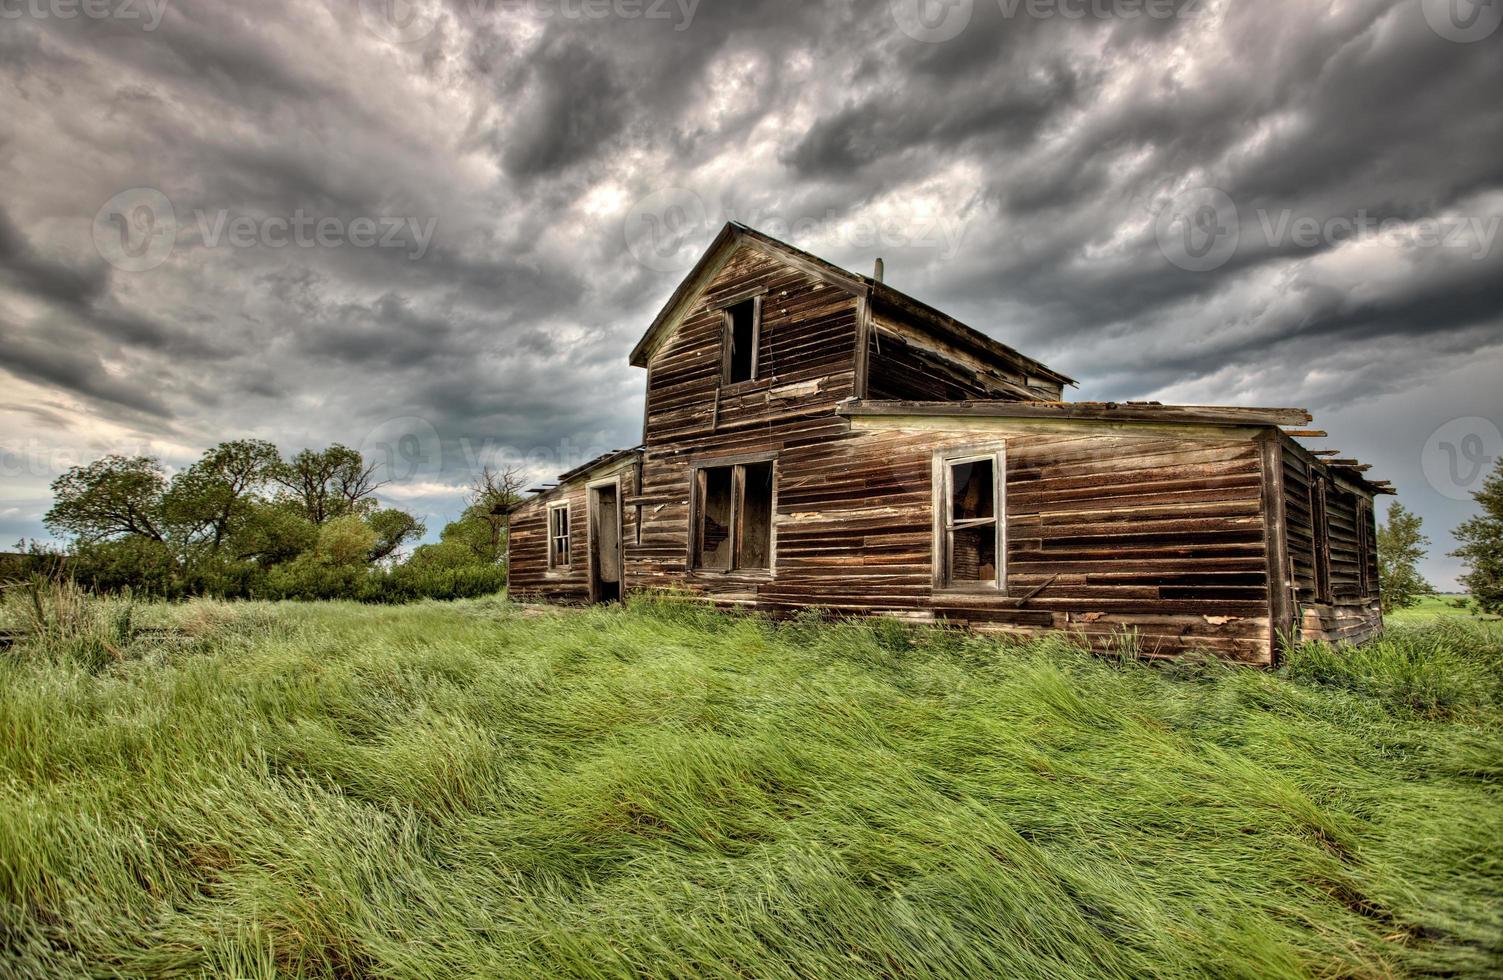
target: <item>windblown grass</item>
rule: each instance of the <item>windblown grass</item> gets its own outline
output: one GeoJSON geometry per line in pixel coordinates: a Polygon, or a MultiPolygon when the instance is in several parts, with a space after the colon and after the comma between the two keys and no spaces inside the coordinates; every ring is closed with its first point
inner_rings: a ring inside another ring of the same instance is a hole
{"type": "Polygon", "coordinates": [[[1503,965],[1503,627],[1462,622],[1406,627],[1360,654],[1300,650],[1282,676],[1212,665],[1156,667],[1100,660],[1055,638],[1019,647],[890,625],[770,624],[669,604],[537,616],[499,600],[389,607],[195,603],[147,610],[178,628],[130,636],[105,663],[59,654],[69,641],[33,640],[0,662],[0,975],[236,976],[1089,977],[1488,975],[1503,965]]]}

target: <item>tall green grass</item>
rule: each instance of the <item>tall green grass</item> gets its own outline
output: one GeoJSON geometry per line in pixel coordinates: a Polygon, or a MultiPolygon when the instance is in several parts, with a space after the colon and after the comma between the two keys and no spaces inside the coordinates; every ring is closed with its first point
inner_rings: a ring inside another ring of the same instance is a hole
{"type": "Polygon", "coordinates": [[[394,607],[199,603],[144,607],[118,656],[96,664],[45,638],[18,645],[0,661],[0,973],[12,975],[268,976],[1173,977],[1488,975],[1503,965],[1502,629],[1481,623],[1407,627],[1360,653],[1298,650],[1280,676],[1204,663],[1157,667],[1094,658],[1056,637],[1021,646],[882,624],[767,623],[670,603],[542,615],[498,600],[394,607]]]}

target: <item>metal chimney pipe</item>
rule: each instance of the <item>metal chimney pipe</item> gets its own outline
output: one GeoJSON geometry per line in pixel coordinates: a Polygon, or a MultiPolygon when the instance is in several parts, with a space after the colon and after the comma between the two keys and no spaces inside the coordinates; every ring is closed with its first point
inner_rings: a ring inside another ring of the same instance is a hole
{"type": "Polygon", "coordinates": [[[874,280],[880,283],[884,281],[884,277],[885,267],[883,259],[879,257],[875,261],[874,280]]]}

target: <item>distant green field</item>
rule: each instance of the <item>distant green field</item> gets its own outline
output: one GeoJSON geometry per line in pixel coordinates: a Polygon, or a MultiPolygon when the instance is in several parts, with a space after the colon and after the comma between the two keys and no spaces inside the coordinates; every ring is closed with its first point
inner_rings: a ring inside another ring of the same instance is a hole
{"type": "Polygon", "coordinates": [[[1463,597],[1456,595],[1436,595],[1422,597],[1417,605],[1406,609],[1393,611],[1385,618],[1390,622],[1411,622],[1432,619],[1438,616],[1496,620],[1497,617],[1480,617],[1470,609],[1459,609],[1452,604],[1463,597]]]}
{"type": "Polygon", "coordinates": [[[141,608],[64,596],[35,607],[12,595],[11,623],[43,631],[0,656],[0,976],[467,977],[1361,977],[1498,975],[1503,945],[1503,627],[1444,616],[1395,624],[1385,639],[1355,652],[1301,649],[1279,674],[1209,663],[1156,666],[1092,657],[1058,636],[1020,646],[888,624],[771,623],[665,602],[541,615],[499,599],[397,607],[199,602],[141,608]]]}

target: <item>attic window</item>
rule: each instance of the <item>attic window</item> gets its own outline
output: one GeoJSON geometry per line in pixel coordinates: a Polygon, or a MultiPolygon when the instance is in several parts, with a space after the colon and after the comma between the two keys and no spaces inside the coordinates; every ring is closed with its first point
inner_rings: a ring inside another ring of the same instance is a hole
{"type": "Polygon", "coordinates": [[[754,380],[758,377],[758,352],[760,337],[761,297],[752,297],[724,309],[724,345],[723,366],[725,383],[730,384],[754,380]]]}

